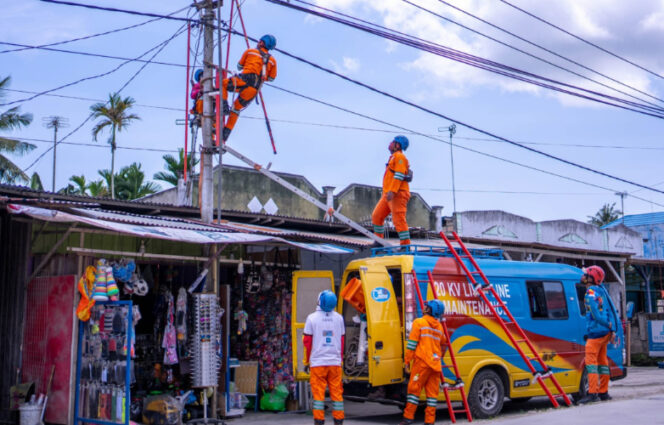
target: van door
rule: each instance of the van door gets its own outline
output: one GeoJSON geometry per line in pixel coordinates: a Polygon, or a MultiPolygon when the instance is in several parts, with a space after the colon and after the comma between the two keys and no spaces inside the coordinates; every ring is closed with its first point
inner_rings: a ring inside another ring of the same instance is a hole
{"type": "Polygon", "coordinates": [[[333,271],[294,271],[292,281],[292,303],[291,328],[293,367],[293,373],[296,380],[309,380],[309,374],[304,372],[303,358],[304,356],[304,350],[302,338],[306,319],[309,314],[315,311],[317,304],[318,296],[321,291],[328,289],[334,291],[334,284],[333,271]]]}
{"type": "Polygon", "coordinates": [[[362,283],[366,308],[367,320],[369,375],[369,382],[374,386],[397,383],[404,381],[403,366],[403,337],[401,331],[400,318],[396,300],[389,274],[384,266],[369,265],[360,267],[360,278],[362,283]]]}

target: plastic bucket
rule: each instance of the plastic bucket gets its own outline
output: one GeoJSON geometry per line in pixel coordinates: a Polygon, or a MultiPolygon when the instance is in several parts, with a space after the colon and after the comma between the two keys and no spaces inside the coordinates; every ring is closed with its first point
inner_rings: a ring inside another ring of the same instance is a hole
{"type": "Polygon", "coordinates": [[[20,425],[39,425],[41,422],[41,416],[42,406],[25,404],[20,406],[19,405],[20,417],[20,425]]]}

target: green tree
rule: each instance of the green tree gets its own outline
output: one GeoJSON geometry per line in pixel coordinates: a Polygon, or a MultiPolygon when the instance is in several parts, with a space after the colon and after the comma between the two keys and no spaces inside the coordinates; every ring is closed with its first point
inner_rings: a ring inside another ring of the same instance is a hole
{"type": "MultiPolygon", "coordinates": [[[[0,182],[13,184],[17,181],[26,182],[30,181],[29,176],[1,152],[4,152],[15,155],[22,155],[35,149],[35,145],[17,140],[0,136],[0,182]]],[[[14,107],[0,113],[0,131],[6,131],[20,128],[29,125],[33,118],[31,113],[20,114],[19,107],[14,107]]],[[[5,90],[9,85],[10,81],[10,77],[8,76],[0,80],[0,100],[4,99],[7,95],[5,90]]]]}
{"type": "Polygon", "coordinates": [[[90,196],[97,197],[105,197],[109,196],[109,192],[104,180],[97,180],[89,183],[88,188],[90,196]]]}
{"type": "MultiPolygon", "coordinates": [[[[176,187],[179,178],[184,175],[184,149],[180,148],[178,151],[178,158],[176,159],[173,155],[167,154],[162,157],[164,159],[167,172],[161,171],[154,174],[153,178],[156,180],[160,180],[168,183],[176,187]]],[[[188,155],[187,167],[190,171],[199,161],[193,159],[193,156],[188,155]]]]}
{"type": "Polygon", "coordinates": [[[599,227],[603,226],[616,220],[622,216],[622,211],[615,209],[615,203],[610,204],[606,203],[600,209],[594,216],[588,216],[588,223],[593,224],[599,227]]]}
{"type": "Polygon", "coordinates": [[[138,115],[130,113],[129,111],[135,103],[134,99],[130,97],[121,98],[119,93],[110,93],[108,102],[100,102],[90,106],[94,119],[100,119],[92,129],[93,140],[97,141],[99,134],[108,127],[110,127],[110,135],[108,142],[111,147],[112,156],[109,185],[111,197],[115,199],[115,152],[117,148],[116,137],[116,133],[122,131],[125,127],[129,126],[132,121],[141,119],[138,115]]]}
{"type": "Polygon", "coordinates": [[[75,194],[86,195],[88,194],[88,184],[87,184],[85,176],[83,175],[77,176],[75,175],[70,177],[69,181],[72,182],[75,189],[75,194]]]}
{"type": "Polygon", "coordinates": [[[34,190],[42,191],[44,190],[43,185],[41,181],[41,179],[38,173],[34,172],[31,177],[30,182],[30,188],[34,190]]]}
{"type": "Polygon", "coordinates": [[[119,199],[130,200],[139,198],[156,192],[160,190],[160,186],[152,182],[145,182],[145,174],[141,169],[141,164],[137,163],[133,163],[130,165],[122,168],[118,174],[117,196],[119,199]]]}

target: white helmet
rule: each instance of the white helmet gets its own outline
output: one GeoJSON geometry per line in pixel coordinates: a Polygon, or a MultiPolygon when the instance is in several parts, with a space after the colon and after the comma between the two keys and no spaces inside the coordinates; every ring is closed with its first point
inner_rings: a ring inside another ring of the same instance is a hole
{"type": "Polygon", "coordinates": [[[144,296],[148,293],[149,289],[149,287],[147,283],[144,279],[141,278],[136,281],[135,281],[133,286],[134,294],[138,295],[139,296],[144,296]]]}

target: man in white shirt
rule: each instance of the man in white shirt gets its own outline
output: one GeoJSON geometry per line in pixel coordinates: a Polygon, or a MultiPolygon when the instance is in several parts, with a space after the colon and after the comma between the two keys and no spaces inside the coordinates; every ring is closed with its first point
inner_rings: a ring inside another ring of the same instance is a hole
{"type": "Polygon", "coordinates": [[[337,298],[331,290],[324,290],[319,295],[317,309],[306,318],[303,339],[305,349],[304,364],[310,371],[310,382],[313,399],[314,425],[324,425],[324,410],[325,390],[328,385],[332,406],[332,413],[335,425],[343,425],[344,416],[343,394],[342,379],[342,358],[344,347],[345,328],[342,316],[334,311],[337,303],[337,298]]]}

